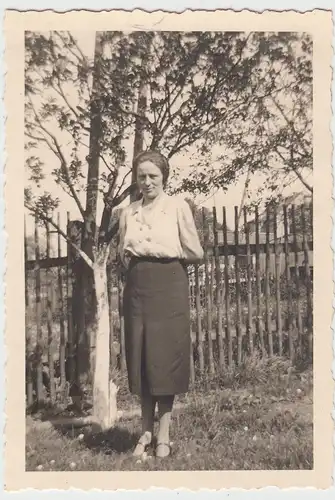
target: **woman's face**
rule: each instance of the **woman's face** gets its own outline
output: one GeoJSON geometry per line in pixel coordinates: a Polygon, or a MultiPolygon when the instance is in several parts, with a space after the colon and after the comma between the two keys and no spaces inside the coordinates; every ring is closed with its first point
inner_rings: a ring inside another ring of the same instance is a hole
{"type": "Polygon", "coordinates": [[[162,192],[163,188],[163,175],[161,171],[155,164],[150,161],[146,161],[139,164],[137,170],[137,184],[145,199],[154,199],[162,192]]]}

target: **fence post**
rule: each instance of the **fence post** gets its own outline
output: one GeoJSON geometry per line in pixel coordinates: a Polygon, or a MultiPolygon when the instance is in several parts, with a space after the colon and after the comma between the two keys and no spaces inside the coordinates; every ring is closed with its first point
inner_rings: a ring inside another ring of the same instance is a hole
{"type": "Polygon", "coordinates": [[[192,331],[190,327],[190,330],[190,371],[190,378],[191,384],[194,384],[195,380],[195,374],[194,357],[193,348],[192,331]]]}
{"type": "Polygon", "coordinates": [[[300,288],[299,265],[299,261],[298,252],[299,250],[297,237],[296,218],[296,214],[295,205],[293,204],[291,209],[292,223],[293,238],[294,254],[294,270],[296,290],[296,314],[298,337],[298,342],[300,353],[301,355],[302,349],[302,332],[303,334],[302,322],[300,306],[300,288]]]}
{"type": "MultiPolygon", "coordinates": [[[[47,320],[48,342],[48,359],[49,381],[50,399],[52,404],[54,404],[56,400],[55,380],[54,371],[54,348],[52,325],[53,321],[52,308],[52,295],[54,292],[53,284],[50,275],[50,269],[47,269],[46,275],[47,287],[47,320]]],[[[46,255],[47,260],[51,259],[50,258],[50,226],[48,222],[46,225],[46,234],[47,238],[46,255]]]]}
{"type": "Polygon", "coordinates": [[[36,327],[37,331],[36,342],[36,388],[37,402],[40,403],[44,400],[43,375],[42,353],[43,349],[42,345],[43,341],[42,333],[41,320],[41,287],[40,260],[39,234],[38,227],[38,219],[36,215],[35,220],[35,282],[36,304],[36,327]]]}
{"type": "Polygon", "coordinates": [[[226,211],[226,207],[223,207],[223,229],[224,251],[224,272],[225,294],[225,305],[226,325],[227,339],[228,361],[228,366],[231,368],[234,362],[233,357],[233,350],[231,329],[230,320],[230,313],[229,280],[229,264],[228,243],[227,230],[226,211]]]}
{"type": "Polygon", "coordinates": [[[220,366],[224,366],[225,362],[224,349],[223,345],[222,310],[223,303],[222,302],[222,295],[221,288],[222,290],[221,276],[220,261],[219,254],[218,237],[217,218],[216,209],[217,208],[213,207],[213,222],[214,244],[215,271],[216,279],[216,299],[217,321],[217,341],[219,356],[219,362],[220,366]]]}
{"type": "Polygon", "coordinates": [[[204,255],[205,277],[206,302],[207,312],[207,324],[208,340],[207,338],[208,346],[208,353],[209,369],[210,375],[214,373],[213,345],[212,338],[212,317],[213,305],[211,301],[210,283],[209,276],[208,248],[209,242],[209,230],[205,212],[204,207],[202,209],[202,215],[204,238],[204,255]]]}
{"type": "Polygon", "coordinates": [[[211,264],[210,271],[210,289],[211,299],[211,303],[214,304],[214,298],[215,280],[215,258],[214,251],[210,259],[211,264]]]}
{"type": "MultiPolygon", "coordinates": [[[[75,380],[76,367],[75,364],[75,353],[74,336],[72,308],[72,295],[73,291],[72,282],[72,269],[71,248],[69,242],[67,244],[67,266],[66,270],[67,276],[66,275],[67,295],[67,333],[68,355],[68,378],[70,385],[74,384],[75,380]]],[[[71,238],[70,229],[70,215],[67,211],[67,235],[69,239],[71,238]]]]}
{"type": "Polygon", "coordinates": [[[261,283],[260,260],[260,255],[259,226],[259,217],[258,208],[256,205],[255,210],[255,235],[256,239],[255,243],[256,259],[256,315],[257,319],[256,326],[260,341],[261,349],[264,356],[266,353],[264,338],[263,323],[262,318],[261,295],[261,283]]]}
{"type": "Polygon", "coordinates": [[[251,281],[252,277],[251,268],[251,258],[250,243],[250,239],[249,228],[247,220],[247,209],[248,208],[244,207],[244,225],[246,241],[247,265],[247,302],[248,312],[247,327],[247,331],[249,342],[249,346],[250,354],[253,354],[253,344],[252,311],[252,285],[251,281]]]}
{"type": "Polygon", "coordinates": [[[236,206],[234,207],[235,217],[235,269],[236,291],[236,323],[237,345],[237,363],[241,365],[242,359],[242,329],[241,306],[240,274],[239,257],[239,218],[238,207],[236,206]]]}
{"type": "Polygon", "coordinates": [[[307,298],[307,317],[308,339],[308,347],[309,355],[311,355],[313,351],[313,333],[312,329],[313,325],[313,318],[312,295],[312,289],[310,271],[309,254],[309,250],[306,232],[307,228],[305,213],[305,205],[301,205],[301,222],[303,238],[304,261],[305,267],[305,279],[307,298]]]}
{"type": "Polygon", "coordinates": [[[283,352],[282,322],[281,311],[281,304],[280,281],[280,250],[279,246],[278,241],[277,208],[274,206],[274,234],[275,256],[275,276],[276,284],[275,282],[276,290],[276,318],[277,330],[279,346],[279,356],[282,356],[283,352]]]}
{"type": "Polygon", "coordinates": [[[288,219],[287,207],[285,204],[283,208],[284,222],[284,240],[285,262],[286,291],[287,293],[287,304],[288,326],[288,336],[289,356],[292,362],[294,361],[294,345],[293,341],[292,308],[292,297],[290,269],[289,255],[289,242],[288,219]]]}
{"type": "MultiPolygon", "coordinates": [[[[66,359],[66,342],[65,335],[64,312],[64,306],[63,283],[63,278],[62,271],[61,267],[58,267],[58,277],[59,299],[59,310],[60,314],[59,318],[60,324],[60,336],[59,355],[60,377],[60,387],[63,394],[65,389],[66,383],[66,371],[65,367],[66,359]]],[[[57,235],[58,256],[60,259],[62,255],[61,246],[61,236],[59,232],[57,235]]],[[[59,227],[61,226],[60,213],[58,213],[57,222],[59,227]]]]}
{"type": "Polygon", "coordinates": [[[120,330],[120,368],[122,373],[126,373],[126,362],[125,341],[125,329],[124,320],[123,297],[123,284],[120,276],[118,276],[118,306],[119,310],[120,330]]]}
{"type": "MultiPolygon", "coordinates": [[[[110,362],[112,368],[117,367],[117,353],[115,347],[115,331],[113,317],[114,319],[114,315],[113,307],[114,303],[113,298],[113,268],[112,264],[108,261],[106,268],[107,290],[108,298],[108,302],[109,326],[110,334],[109,338],[110,362]]],[[[120,320],[120,308],[118,303],[117,305],[117,309],[119,316],[120,320]]]]}
{"type": "Polygon", "coordinates": [[[269,356],[272,357],[273,355],[273,342],[271,318],[270,307],[270,250],[270,217],[269,208],[267,205],[266,212],[266,264],[265,287],[265,304],[266,324],[267,336],[268,340],[269,356]]]}
{"type": "MultiPolygon", "coordinates": [[[[31,340],[31,335],[30,328],[25,324],[26,344],[26,388],[27,404],[28,408],[32,406],[33,402],[33,374],[31,340]]],[[[25,268],[25,303],[26,311],[25,318],[27,323],[27,313],[29,305],[28,277],[27,263],[28,259],[27,239],[26,228],[26,215],[24,218],[24,246],[25,268]]]]}
{"type": "Polygon", "coordinates": [[[199,270],[199,264],[195,264],[195,283],[196,305],[196,336],[197,348],[199,360],[199,365],[200,371],[204,371],[204,364],[203,345],[202,332],[201,309],[200,297],[199,270]]]}

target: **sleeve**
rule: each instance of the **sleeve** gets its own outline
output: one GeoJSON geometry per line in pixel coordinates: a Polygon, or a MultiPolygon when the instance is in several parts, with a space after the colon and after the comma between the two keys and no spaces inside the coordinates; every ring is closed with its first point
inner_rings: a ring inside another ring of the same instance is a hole
{"type": "Polygon", "coordinates": [[[201,245],[191,209],[189,205],[185,200],[181,200],[178,204],[177,213],[178,220],[179,236],[185,260],[190,263],[195,263],[203,259],[203,249],[201,245]]]}

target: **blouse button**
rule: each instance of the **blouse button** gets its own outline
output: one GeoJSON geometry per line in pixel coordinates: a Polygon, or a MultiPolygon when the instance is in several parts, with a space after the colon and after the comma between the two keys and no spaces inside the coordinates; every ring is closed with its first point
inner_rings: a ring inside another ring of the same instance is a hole
{"type": "Polygon", "coordinates": [[[151,242],[152,240],[150,236],[146,238],[147,243],[148,242],[151,242]]]}

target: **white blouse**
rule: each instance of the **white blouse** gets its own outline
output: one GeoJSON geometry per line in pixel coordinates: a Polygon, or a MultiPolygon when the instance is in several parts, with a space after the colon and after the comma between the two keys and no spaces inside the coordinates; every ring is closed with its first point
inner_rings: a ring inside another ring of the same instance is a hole
{"type": "Polygon", "coordinates": [[[132,203],[121,211],[119,229],[119,254],[123,264],[127,266],[132,256],[166,258],[179,258],[191,263],[203,259],[203,250],[200,243],[191,208],[186,201],[179,197],[168,195],[162,192],[150,205],[144,206],[142,200],[132,203]]]}

